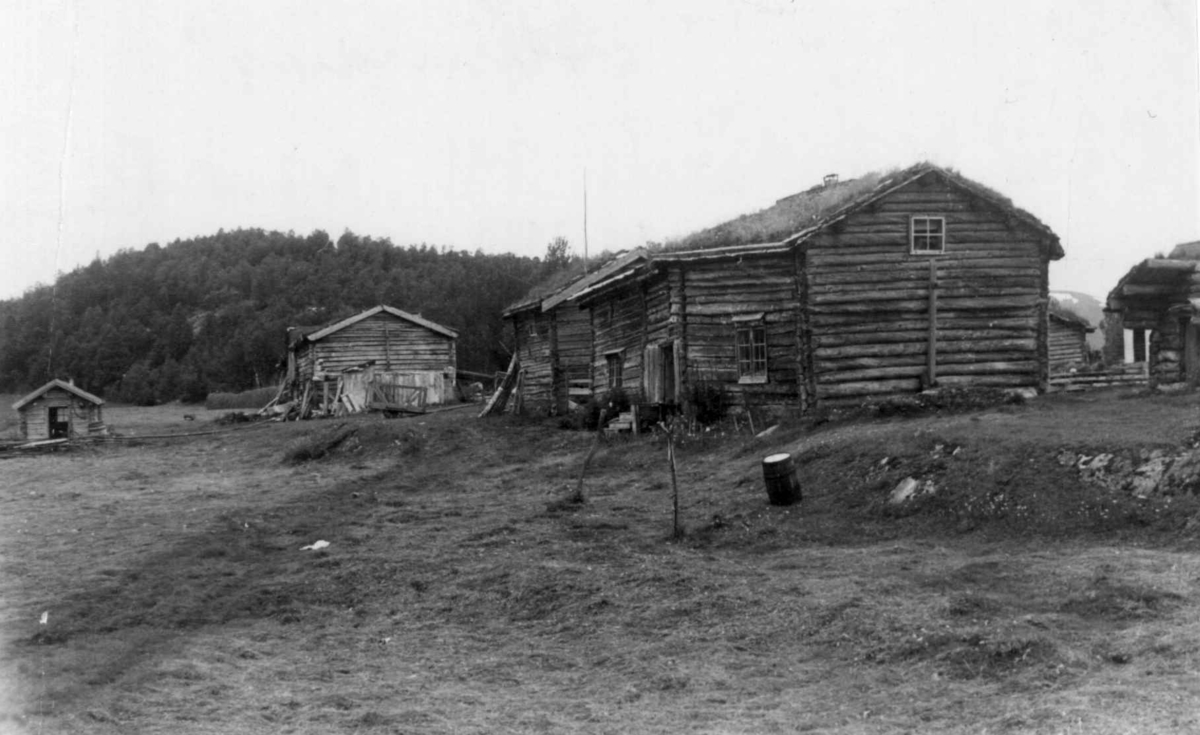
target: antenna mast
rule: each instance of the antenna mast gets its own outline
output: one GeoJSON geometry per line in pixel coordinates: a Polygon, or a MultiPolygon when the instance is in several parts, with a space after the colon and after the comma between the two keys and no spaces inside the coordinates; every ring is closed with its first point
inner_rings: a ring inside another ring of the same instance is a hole
{"type": "Polygon", "coordinates": [[[583,174],[583,258],[584,275],[588,273],[588,246],[587,223],[587,171],[585,166],[583,174]]]}

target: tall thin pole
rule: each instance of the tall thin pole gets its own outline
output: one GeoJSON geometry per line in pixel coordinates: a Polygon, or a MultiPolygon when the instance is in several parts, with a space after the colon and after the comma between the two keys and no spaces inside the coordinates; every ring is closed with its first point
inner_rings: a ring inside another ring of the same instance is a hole
{"type": "Polygon", "coordinates": [[[588,169],[585,165],[583,168],[583,273],[588,274],[588,169]]]}

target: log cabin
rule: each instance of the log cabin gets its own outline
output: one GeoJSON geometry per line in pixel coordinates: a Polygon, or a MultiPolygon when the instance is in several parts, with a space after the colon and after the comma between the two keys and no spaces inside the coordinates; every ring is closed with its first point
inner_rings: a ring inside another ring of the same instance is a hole
{"type": "Polygon", "coordinates": [[[673,242],[579,290],[572,299],[587,312],[592,335],[592,389],[598,396],[619,387],[637,403],[684,405],[696,389],[715,386],[733,406],[781,411],[861,402],[943,387],[1048,388],[1050,360],[1048,345],[1049,262],[1064,257],[1059,239],[1050,228],[1000,194],[947,168],[924,163],[901,170],[841,181],[834,174],[804,192],[778,200],[775,205],[673,242]]]}
{"type": "Polygon", "coordinates": [[[335,383],[340,380],[344,386],[352,386],[356,392],[352,397],[353,405],[361,410],[369,401],[370,383],[424,387],[423,403],[442,403],[454,397],[457,359],[456,352],[457,332],[416,315],[385,305],[379,305],[343,320],[317,329],[289,329],[285,392],[295,399],[300,398],[307,386],[312,393],[320,392],[321,400],[327,403],[335,383]]]}
{"type": "Polygon", "coordinates": [[[1144,260],[1131,268],[1108,295],[1105,309],[1107,318],[1114,326],[1106,334],[1106,354],[1115,359],[1123,355],[1131,362],[1147,362],[1150,386],[1186,384],[1194,386],[1200,384],[1200,269],[1200,241],[1178,244],[1168,256],[1144,260]]]}
{"type": "Polygon", "coordinates": [[[506,309],[503,316],[512,326],[514,348],[520,368],[519,399],[516,403],[531,412],[562,415],[567,412],[572,401],[582,402],[592,395],[592,332],[587,313],[579,308],[574,299],[579,292],[619,270],[644,260],[647,255],[643,249],[616,254],[589,266],[581,262],[531,289],[523,298],[506,309]]]}
{"type": "Polygon", "coordinates": [[[13,408],[18,412],[20,437],[28,442],[51,439],[66,439],[98,434],[105,431],[102,414],[103,400],[77,387],[70,382],[54,379],[14,403],[13,408]]]}

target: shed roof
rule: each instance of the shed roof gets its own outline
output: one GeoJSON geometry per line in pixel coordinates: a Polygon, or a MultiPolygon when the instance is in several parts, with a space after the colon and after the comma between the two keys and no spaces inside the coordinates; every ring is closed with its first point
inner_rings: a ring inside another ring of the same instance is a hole
{"type": "Polygon", "coordinates": [[[382,313],[386,313],[396,317],[413,323],[451,339],[456,339],[458,335],[455,331],[416,315],[385,305],[379,305],[303,336],[294,343],[293,347],[305,342],[315,342],[372,316],[382,313]]]}
{"type": "Polygon", "coordinates": [[[14,410],[19,410],[48,391],[54,388],[60,388],[96,405],[101,405],[105,402],[100,398],[75,386],[68,382],[58,379],[53,379],[36,390],[20,399],[12,406],[14,410]]]}
{"type": "Polygon", "coordinates": [[[594,270],[584,273],[562,271],[532,289],[519,301],[506,308],[503,315],[508,317],[520,312],[536,308],[541,311],[548,311],[563,302],[573,298],[593,284],[604,280],[614,273],[647,257],[647,251],[641,247],[628,251],[620,252],[594,270]]]}
{"type": "Polygon", "coordinates": [[[1091,324],[1081,317],[1067,312],[1060,312],[1050,311],[1048,314],[1049,319],[1056,321],[1069,327],[1076,328],[1086,333],[1090,333],[1097,330],[1091,324]]]}

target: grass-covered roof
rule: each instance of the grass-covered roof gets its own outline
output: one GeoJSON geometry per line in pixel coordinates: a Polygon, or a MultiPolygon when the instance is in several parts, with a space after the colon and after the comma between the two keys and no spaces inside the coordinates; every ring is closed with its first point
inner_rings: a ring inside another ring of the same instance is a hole
{"type": "MultiPolygon", "coordinates": [[[[990,188],[964,177],[952,169],[940,167],[928,162],[922,162],[906,168],[871,172],[853,179],[815,186],[803,192],[779,199],[772,206],[665,243],[661,251],[700,250],[724,247],[781,242],[817,229],[850,210],[930,172],[936,172],[948,180],[1001,207],[1010,210],[1022,220],[1052,236],[1052,231],[1031,214],[1015,207],[1010,199],[990,188]]],[[[1052,256],[1063,257],[1056,236],[1052,256]]]]}

